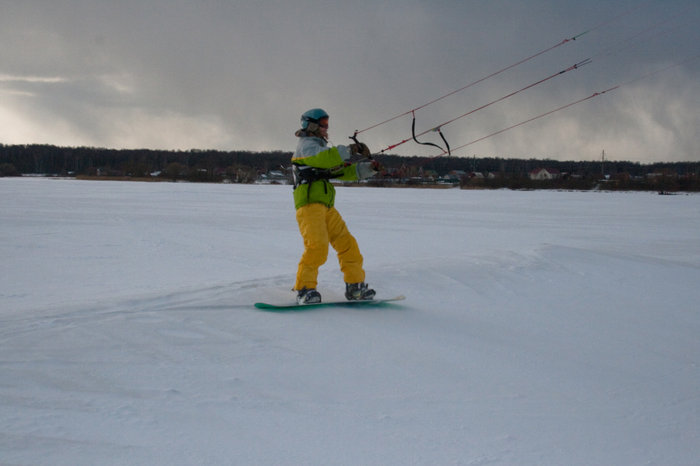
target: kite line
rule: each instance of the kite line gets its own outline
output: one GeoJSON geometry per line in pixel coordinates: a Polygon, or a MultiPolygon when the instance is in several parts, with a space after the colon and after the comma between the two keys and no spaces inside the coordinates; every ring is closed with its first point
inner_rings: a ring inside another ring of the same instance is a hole
{"type": "MultiPolygon", "coordinates": [[[[614,86],[602,91],[596,92],[586,97],[546,112],[500,130],[479,138],[465,144],[459,146],[452,149],[451,152],[458,150],[507,131],[547,116],[575,105],[605,94],[622,87],[663,72],[681,65],[700,59],[700,55],[694,56],[644,75],[614,86]]],[[[438,157],[448,154],[447,150],[437,156],[438,157]]]]}
{"type": "MultiPolygon", "coordinates": [[[[540,51],[468,84],[436,98],[405,112],[399,114],[360,130],[356,130],[350,138],[357,141],[358,135],[408,115],[412,115],[411,137],[388,146],[379,152],[383,153],[407,142],[412,140],[418,144],[435,147],[443,151],[441,155],[452,155],[450,146],[441,130],[442,127],[526,90],[530,89],[551,79],[572,70],[577,69],[591,62],[591,58],[586,59],[563,70],[495,100],[420,133],[416,134],[416,112],[507,71],[549,52],[565,44],[572,42],[585,35],[631,14],[642,7],[641,4],[606,20],[593,27],[578,34],[565,39],[540,51]],[[444,148],[437,144],[430,142],[421,142],[417,138],[430,132],[437,132],[444,143],[444,148]]],[[[484,139],[534,120],[613,90],[619,85],[604,91],[595,93],[585,98],[528,120],[480,139],[484,139]]],[[[478,141],[474,141],[465,145],[459,146],[455,150],[478,141]]]]}

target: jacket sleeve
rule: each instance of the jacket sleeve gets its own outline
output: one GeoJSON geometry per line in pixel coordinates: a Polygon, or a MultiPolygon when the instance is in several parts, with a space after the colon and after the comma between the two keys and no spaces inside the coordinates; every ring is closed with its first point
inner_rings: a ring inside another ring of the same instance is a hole
{"type": "Polygon", "coordinates": [[[348,147],[342,145],[330,147],[326,147],[320,144],[316,138],[302,138],[292,159],[293,163],[300,165],[323,169],[330,169],[338,180],[353,181],[358,179],[356,165],[347,163],[351,155],[348,147]]]}
{"type": "Polygon", "coordinates": [[[315,168],[330,169],[343,166],[346,161],[350,159],[350,152],[347,146],[341,146],[327,147],[321,144],[317,138],[302,138],[299,142],[297,149],[291,161],[296,164],[310,166],[315,168]]]}

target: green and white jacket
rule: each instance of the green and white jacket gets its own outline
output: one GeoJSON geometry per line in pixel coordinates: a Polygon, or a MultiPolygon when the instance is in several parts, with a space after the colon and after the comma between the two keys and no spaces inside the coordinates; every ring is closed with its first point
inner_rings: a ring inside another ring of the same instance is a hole
{"type": "Polygon", "coordinates": [[[343,145],[328,147],[326,139],[313,136],[307,136],[301,133],[296,150],[292,159],[295,171],[305,174],[298,179],[294,192],[295,209],[311,203],[320,203],[330,207],[334,207],[335,189],[328,179],[336,179],[350,181],[362,179],[360,175],[368,172],[364,167],[358,170],[361,163],[349,163],[351,155],[349,148],[343,145]]]}

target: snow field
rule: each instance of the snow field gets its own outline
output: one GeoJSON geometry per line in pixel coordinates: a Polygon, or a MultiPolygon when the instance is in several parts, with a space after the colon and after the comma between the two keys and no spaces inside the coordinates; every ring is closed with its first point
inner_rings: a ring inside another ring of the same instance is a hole
{"type": "MultiPolygon", "coordinates": [[[[362,248],[369,282],[383,296],[406,294],[407,301],[381,308],[320,309],[294,313],[265,313],[251,307],[254,300],[289,300],[301,247],[289,186],[259,186],[100,182],[36,179],[0,179],[0,454],[0,464],[82,465],[101,464],[383,464],[483,464],[524,465],[657,464],[692,465],[700,455],[700,339],[700,289],[700,204],[697,196],[660,196],[650,193],[585,193],[338,188],[337,205],[362,248]]],[[[342,278],[333,254],[321,270],[319,287],[326,300],[342,297],[342,278]]]]}

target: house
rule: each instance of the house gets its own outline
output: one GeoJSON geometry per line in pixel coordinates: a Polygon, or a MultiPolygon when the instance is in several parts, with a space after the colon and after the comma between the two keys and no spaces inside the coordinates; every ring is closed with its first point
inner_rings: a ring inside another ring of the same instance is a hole
{"type": "Polygon", "coordinates": [[[452,170],[446,175],[442,178],[446,181],[453,182],[459,182],[462,178],[466,176],[467,174],[465,171],[461,170],[452,170]]]}
{"type": "Polygon", "coordinates": [[[284,172],[276,170],[272,170],[265,174],[261,174],[258,178],[257,183],[262,184],[289,184],[288,176],[284,172]]]}
{"type": "Polygon", "coordinates": [[[530,171],[529,178],[532,180],[550,180],[559,178],[561,175],[560,171],[556,169],[538,168],[530,171]]]}

